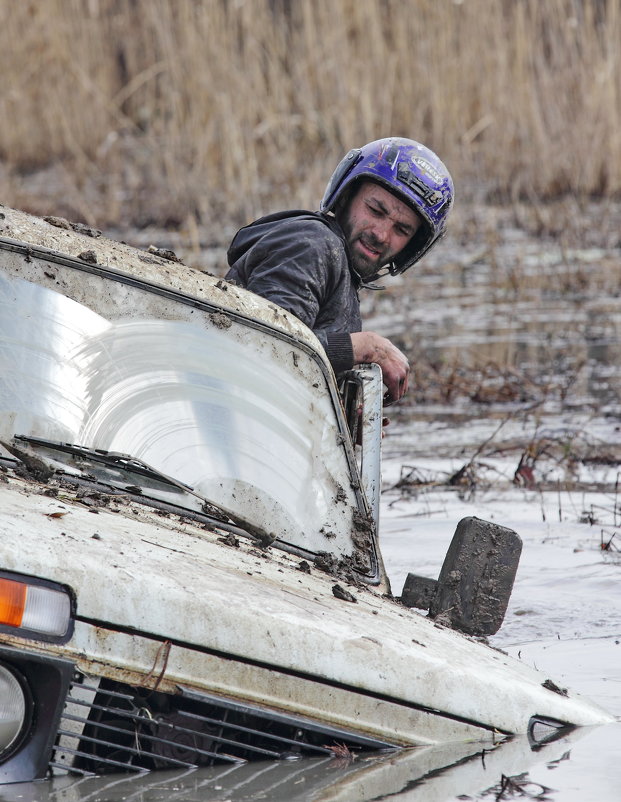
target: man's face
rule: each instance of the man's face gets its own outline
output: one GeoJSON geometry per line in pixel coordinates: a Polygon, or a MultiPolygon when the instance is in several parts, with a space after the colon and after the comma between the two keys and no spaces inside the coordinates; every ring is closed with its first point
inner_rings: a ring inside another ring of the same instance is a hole
{"type": "Polygon", "coordinates": [[[338,217],[350,247],[354,268],[362,278],[369,278],[401,251],[415,234],[422,222],[421,218],[407,205],[382,186],[371,181],[363,181],[348,205],[338,217]]]}

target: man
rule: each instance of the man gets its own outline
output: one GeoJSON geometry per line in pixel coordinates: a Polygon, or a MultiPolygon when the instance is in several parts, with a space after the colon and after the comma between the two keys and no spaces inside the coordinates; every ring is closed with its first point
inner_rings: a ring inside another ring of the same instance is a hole
{"type": "Polygon", "coordinates": [[[412,140],[397,137],[377,140],[348,153],[334,171],[323,198],[319,212],[296,210],[268,215],[237,231],[228,252],[229,270],[225,278],[274,302],[296,316],[312,329],[322,344],[336,374],[349,369],[355,364],[374,362],[380,365],[387,390],[386,403],[397,401],[408,391],[409,364],[405,355],[386,338],[372,331],[362,331],[358,291],[385,274],[396,275],[405,271],[421,258],[444,233],[447,216],[453,202],[453,183],[445,166],[431,150],[412,140]]]}

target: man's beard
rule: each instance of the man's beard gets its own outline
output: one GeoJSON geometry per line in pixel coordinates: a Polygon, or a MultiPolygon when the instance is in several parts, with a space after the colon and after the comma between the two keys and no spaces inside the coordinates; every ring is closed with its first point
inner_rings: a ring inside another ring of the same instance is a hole
{"type": "Polygon", "coordinates": [[[352,260],[352,265],[356,272],[364,279],[371,278],[377,274],[386,260],[382,258],[383,252],[381,248],[371,240],[363,236],[361,240],[360,236],[349,242],[349,247],[352,260]],[[356,243],[361,241],[364,245],[378,251],[378,257],[374,258],[360,251],[356,247],[356,243]]]}

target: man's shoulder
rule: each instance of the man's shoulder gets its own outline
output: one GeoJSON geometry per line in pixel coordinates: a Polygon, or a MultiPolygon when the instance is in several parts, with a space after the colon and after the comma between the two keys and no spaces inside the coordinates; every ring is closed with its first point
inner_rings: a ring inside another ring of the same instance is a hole
{"type": "Polygon", "coordinates": [[[265,231],[278,231],[306,230],[315,232],[324,236],[335,236],[339,238],[343,237],[340,227],[334,217],[322,213],[308,210],[296,209],[270,214],[258,219],[245,228],[253,228],[265,231]]]}
{"type": "Polygon", "coordinates": [[[317,212],[306,210],[290,210],[271,214],[258,219],[239,230],[232,241],[228,254],[229,264],[232,264],[252,248],[259,248],[261,252],[265,250],[287,250],[302,248],[306,251],[314,251],[318,254],[327,249],[334,253],[336,247],[345,249],[345,239],[339,225],[333,217],[317,212]]]}

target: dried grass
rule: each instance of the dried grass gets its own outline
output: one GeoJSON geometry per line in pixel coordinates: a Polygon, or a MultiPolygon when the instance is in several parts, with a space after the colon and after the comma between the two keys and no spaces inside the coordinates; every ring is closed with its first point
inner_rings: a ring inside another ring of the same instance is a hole
{"type": "Polygon", "coordinates": [[[0,104],[0,190],[6,203],[103,224],[123,223],[197,226],[227,220],[236,225],[265,211],[284,206],[316,206],[332,164],[350,147],[389,133],[419,138],[441,153],[454,173],[462,201],[476,196],[540,207],[544,200],[559,196],[618,195],[621,190],[621,5],[618,0],[325,0],[45,0],[0,0],[0,72],[4,78],[0,104]]]}

